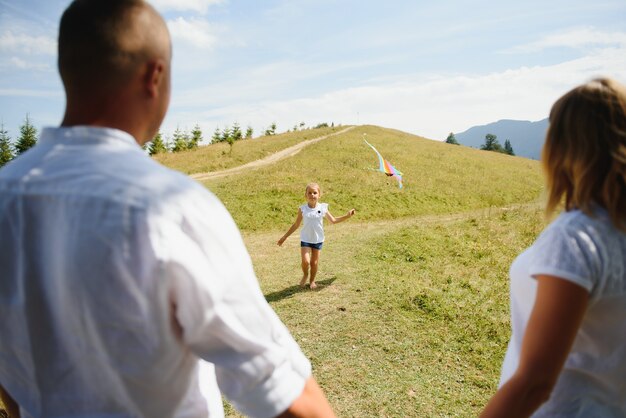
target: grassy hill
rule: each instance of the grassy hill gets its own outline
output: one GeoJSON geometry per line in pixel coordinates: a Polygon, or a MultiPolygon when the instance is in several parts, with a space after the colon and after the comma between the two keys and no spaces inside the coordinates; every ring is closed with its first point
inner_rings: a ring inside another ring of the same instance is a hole
{"type": "Polygon", "coordinates": [[[155,156],[156,160],[169,167],[187,174],[216,171],[223,170],[244,164],[264,157],[298,143],[317,137],[330,134],[339,131],[346,127],[327,127],[321,128],[304,130],[296,132],[290,132],[277,135],[237,141],[231,150],[229,145],[225,142],[199,147],[198,149],[176,153],[159,154],[155,156]]]}
{"type": "MultiPolygon", "coordinates": [[[[509,336],[508,301],[508,269],[515,256],[532,242],[545,223],[538,203],[543,185],[538,161],[440,143],[397,131],[373,126],[360,126],[307,147],[294,156],[268,166],[237,175],[204,181],[205,185],[222,199],[242,230],[266,298],[281,317],[312,362],[315,375],[340,417],[425,417],[476,416],[496,388],[501,363],[509,336]],[[319,291],[301,290],[297,285],[301,275],[297,232],[280,248],[275,242],[292,223],[303,198],[305,184],[318,181],[332,213],[337,216],[354,207],[358,214],[346,223],[326,226],[327,238],[320,262],[319,291]],[[378,166],[376,155],[363,142],[364,136],[404,174],[404,188],[400,191],[395,180],[371,169],[378,166]]],[[[225,145],[212,145],[195,152],[168,156],[161,161],[187,173],[233,167],[330,131],[310,130],[237,143],[230,155],[225,145]]],[[[228,407],[228,416],[239,416],[228,407]]]]}
{"type": "Polygon", "coordinates": [[[206,185],[222,199],[243,231],[262,231],[288,228],[295,218],[298,206],[302,205],[305,185],[313,180],[322,186],[322,201],[329,202],[331,213],[338,216],[354,206],[360,221],[391,220],[419,215],[456,213],[492,207],[500,207],[537,200],[542,190],[541,172],[536,161],[436,142],[397,131],[373,126],[362,126],[354,129],[345,134],[332,137],[307,147],[295,156],[264,168],[257,169],[241,175],[205,181],[206,185]],[[363,141],[364,135],[395,167],[404,172],[404,189],[399,189],[395,180],[371,169],[379,166],[374,152],[363,141]]]}

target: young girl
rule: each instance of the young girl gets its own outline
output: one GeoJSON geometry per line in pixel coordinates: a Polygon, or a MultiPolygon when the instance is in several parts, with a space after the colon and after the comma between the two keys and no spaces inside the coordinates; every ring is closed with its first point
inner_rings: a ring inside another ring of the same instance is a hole
{"type": "Polygon", "coordinates": [[[328,204],[319,202],[321,195],[321,191],[320,186],[316,183],[310,183],[306,186],[305,195],[306,203],[299,207],[297,216],[295,222],[290,228],[278,241],[279,247],[299,226],[303,220],[304,224],[300,234],[301,240],[301,253],[303,277],[300,282],[300,286],[305,287],[308,278],[310,284],[310,288],[315,290],[316,286],[315,279],[318,268],[318,262],[324,239],[323,221],[324,217],[334,224],[341,222],[351,217],[355,214],[355,209],[351,209],[346,215],[335,218],[328,210],[328,204]]]}
{"type": "Polygon", "coordinates": [[[597,79],[572,90],[555,103],[550,113],[550,124],[542,154],[542,161],[547,180],[547,213],[564,203],[564,212],[542,232],[535,243],[518,257],[511,266],[511,316],[512,334],[502,369],[499,389],[487,406],[481,417],[626,417],[626,88],[611,79],[597,79]]]}

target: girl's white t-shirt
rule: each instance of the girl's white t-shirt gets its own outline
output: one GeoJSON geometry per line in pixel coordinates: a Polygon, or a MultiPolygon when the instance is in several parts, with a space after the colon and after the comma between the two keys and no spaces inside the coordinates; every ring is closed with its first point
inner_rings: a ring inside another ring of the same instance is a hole
{"type": "Polygon", "coordinates": [[[510,286],[512,334],[502,368],[500,386],[507,382],[517,369],[525,330],[535,301],[536,291],[536,275],[556,276],[579,285],[589,292],[589,303],[576,338],[562,371],[548,401],[535,412],[534,417],[626,417],[626,233],[617,230],[611,223],[606,212],[598,207],[593,218],[577,210],[563,213],[541,233],[537,241],[514,261],[510,270],[511,282],[510,286]]]}
{"type": "Polygon", "coordinates": [[[302,205],[300,209],[303,219],[303,226],[300,233],[300,237],[301,241],[313,244],[322,243],[324,239],[323,220],[328,210],[328,204],[324,203],[318,203],[314,208],[310,208],[307,204],[302,205]]]}

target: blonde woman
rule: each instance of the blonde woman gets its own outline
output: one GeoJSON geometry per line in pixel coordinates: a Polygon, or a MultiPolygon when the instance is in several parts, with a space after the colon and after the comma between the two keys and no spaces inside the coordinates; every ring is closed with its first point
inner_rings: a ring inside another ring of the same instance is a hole
{"type": "Polygon", "coordinates": [[[551,213],[563,203],[564,211],[511,266],[511,312],[512,334],[502,369],[499,389],[483,411],[482,417],[626,417],[626,88],[614,80],[596,79],[567,93],[554,104],[550,116],[550,124],[542,155],[548,193],[547,212],[551,213]]]}

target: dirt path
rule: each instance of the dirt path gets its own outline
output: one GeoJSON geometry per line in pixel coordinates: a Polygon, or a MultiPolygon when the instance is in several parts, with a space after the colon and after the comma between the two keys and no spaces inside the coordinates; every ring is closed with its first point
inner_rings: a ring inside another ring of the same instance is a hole
{"type": "Polygon", "coordinates": [[[328,138],[332,136],[340,135],[354,129],[354,125],[337,132],[304,141],[263,158],[235,167],[220,171],[200,173],[196,173],[189,176],[196,180],[203,180],[223,177],[231,174],[235,174],[252,169],[258,168],[275,163],[285,158],[295,155],[305,147],[312,144],[328,138]]]}
{"type": "MultiPolygon", "coordinates": [[[[451,214],[416,215],[393,220],[387,220],[359,222],[358,217],[344,224],[339,229],[330,224],[326,230],[326,235],[338,238],[352,235],[361,237],[387,233],[391,230],[404,227],[410,227],[414,225],[428,225],[447,224],[466,219],[490,217],[510,211],[519,210],[535,211],[543,209],[543,201],[539,201],[515,204],[504,207],[489,207],[451,214]]],[[[283,231],[262,231],[260,232],[243,232],[244,239],[250,251],[254,250],[256,254],[268,254],[267,243],[276,241],[283,231]]],[[[292,238],[293,245],[297,245],[300,241],[292,238]]]]}

